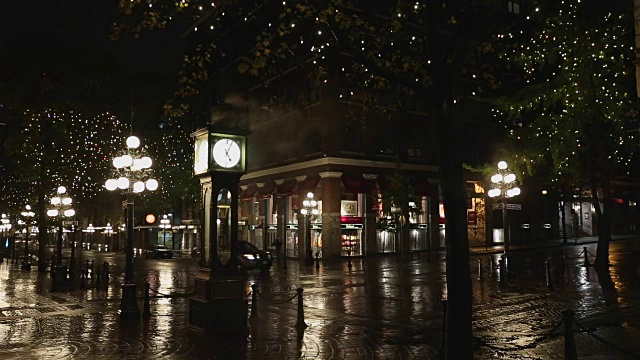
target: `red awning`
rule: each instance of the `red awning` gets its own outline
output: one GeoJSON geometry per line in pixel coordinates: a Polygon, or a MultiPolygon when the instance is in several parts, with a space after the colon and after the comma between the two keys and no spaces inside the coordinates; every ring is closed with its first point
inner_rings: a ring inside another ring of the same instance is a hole
{"type": "Polygon", "coordinates": [[[242,200],[252,200],[256,192],[257,188],[255,185],[249,185],[246,190],[241,190],[239,194],[239,199],[242,200]]]}
{"type": "Polygon", "coordinates": [[[262,188],[258,188],[257,191],[256,196],[259,198],[267,198],[273,195],[276,185],[275,183],[266,183],[262,188]]]}
{"type": "Polygon", "coordinates": [[[289,179],[291,180],[286,180],[283,184],[277,185],[277,195],[280,196],[287,196],[296,195],[297,193],[297,180],[293,179],[289,179]]]}
{"type": "Polygon", "coordinates": [[[368,181],[361,176],[348,176],[342,175],[342,182],[347,193],[360,193],[369,194],[373,192],[375,185],[372,181],[368,181]]]}
{"type": "Polygon", "coordinates": [[[298,189],[298,193],[305,194],[309,192],[316,192],[316,189],[321,178],[317,177],[315,178],[308,178],[306,179],[302,182],[297,185],[298,189]]]}

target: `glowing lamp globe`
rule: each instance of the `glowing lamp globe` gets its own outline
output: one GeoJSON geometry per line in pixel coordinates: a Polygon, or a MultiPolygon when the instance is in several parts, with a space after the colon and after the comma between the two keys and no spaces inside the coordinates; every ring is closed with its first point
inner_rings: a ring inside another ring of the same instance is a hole
{"type": "Polygon", "coordinates": [[[122,156],[121,157],[121,163],[123,167],[133,166],[133,158],[129,155],[124,155],[122,156]]]}
{"type": "Polygon", "coordinates": [[[312,192],[308,192],[307,194],[307,198],[313,199],[314,198],[314,194],[312,192]]]}
{"type": "Polygon", "coordinates": [[[500,161],[498,164],[498,168],[502,170],[506,169],[507,167],[507,163],[504,161],[500,161]]]}
{"type": "Polygon", "coordinates": [[[147,189],[151,191],[153,191],[157,189],[158,187],[158,181],[154,179],[148,179],[145,184],[147,189]]]}
{"type": "Polygon", "coordinates": [[[108,179],[105,183],[105,188],[106,186],[107,190],[112,191],[116,190],[118,186],[117,185],[117,180],[113,179],[108,179]]]}
{"type": "Polygon", "coordinates": [[[52,205],[59,205],[61,202],[61,198],[59,197],[52,197],[50,201],[52,205]]]}
{"type": "Polygon", "coordinates": [[[307,209],[301,209],[300,212],[302,215],[307,215],[308,212],[307,209]]]}
{"type": "Polygon", "coordinates": [[[492,184],[493,183],[499,183],[503,180],[503,176],[500,174],[496,174],[491,177],[492,184]]]}
{"type": "Polygon", "coordinates": [[[72,203],[72,199],[68,197],[62,199],[62,204],[65,205],[70,205],[72,203]]]}
{"type": "Polygon", "coordinates": [[[126,144],[128,148],[138,148],[140,144],[140,141],[138,137],[134,136],[129,136],[126,140],[126,144]]]}
{"type": "Polygon", "coordinates": [[[144,191],[145,187],[145,183],[141,181],[138,181],[134,183],[133,188],[133,192],[139,193],[140,192],[144,191]]]}
{"type": "Polygon", "coordinates": [[[117,187],[124,190],[129,188],[129,179],[125,178],[126,177],[121,177],[117,179],[117,187]]]}
{"type": "Polygon", "coordinates": [[[512,189],[514,196],[520,195],[521,191],[519,187],[516,187],[512,189]]]}
{"type": "Polygon", "coordinates": [[[48,216],[53,217],[54,217],[58,215],[58,211],[56,210],[48,210],[47,213],[48,216]]]}
{"type": "Polygon", "coordinates": [[[515,174],[509,174],[504,177],[505,184],[506,183],[510,183],[516,180],[516,178],[515,174]]]}
{"type": "Polygon", "coordinates": [[[150,168],[152,164],[152,161],[150,157],[146,156],[145,156],[140,159],[141,161],[141,168],[150,168]]]}
{"type": "Polygon", "coordinates": [[[66,188],[63,186],[59,186],[57,190],[58,194],[62,194],[66,193],[66,188]]]}
{"type": "Polygon", "coordinates": [[[75,215],[75,210],[71,209],[70,209],[64,211],[64,216],[69,217],[71,217],[75,215]]]}

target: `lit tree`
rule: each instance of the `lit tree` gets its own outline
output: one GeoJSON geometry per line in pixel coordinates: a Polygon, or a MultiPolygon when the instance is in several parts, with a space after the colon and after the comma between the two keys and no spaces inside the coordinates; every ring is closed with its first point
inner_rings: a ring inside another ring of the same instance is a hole
{"type": "MultiPolygon", "coordinates": [[[[526,39],[503,53],[503,59],[516,65],[522,72],[523,91],[504,98],[493,114],[498,118],[506,119],[515,148],[520,150],[519,164],[531,173],[551,170],[550,180],[560,187],[570,179],[575,183],[589,184],[598,222],[599,236],[596,266],[601,269],[608,268],[608,250],[611,237],[611,177],[628,174],[635,136],[626,128],[629,122],[633,87],[633,43],[631,36],[632,18],[618,10],[616,5],[606,5],[587,2],[564,1],[560,3],[556,14],[545,21],[540,32],[530,39],[526,39]],[[602,205],[597,193],[603,194],[602,205]]],[[[506,43],[519,37],[510,34],[500,34],[506,43]]]]}

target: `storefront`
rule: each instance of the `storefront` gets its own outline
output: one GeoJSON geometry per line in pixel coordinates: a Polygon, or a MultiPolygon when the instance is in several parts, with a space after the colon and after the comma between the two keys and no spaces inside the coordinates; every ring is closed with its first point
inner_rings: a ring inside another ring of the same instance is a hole
{"type": "Polygon", "coordinates": [[[363,225],[360,217],[360,223],[342,223],[341,226],[342,231],[341,232],[342,256],[363,256],[363,250],[362,235],[363,225]]]}
{"type": "Polygon", "coordinates": [[[286,227],[286,257],[290,258],[294,258],[298,257],[298,224],[287,224],[286,227]]]}
{"type": "Polygon", "coordinates": [[[428,244],[429,241],[428,224],[411,224],[410,227],[409,238],[410,236],[410,243],[409,247],[410,251],[424,251],[429,249],[428,244]]]}
{"type": "Polygon", "coordinates": [[[313,254],[314,258],[316,256],[321,259],[322,257],[322,224],[312,223],[311,226],[311,241],[313,254]]]}

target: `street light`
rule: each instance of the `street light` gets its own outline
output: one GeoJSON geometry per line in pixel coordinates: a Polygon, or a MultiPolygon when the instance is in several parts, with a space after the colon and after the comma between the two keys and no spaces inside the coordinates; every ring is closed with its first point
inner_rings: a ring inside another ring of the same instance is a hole
{"type": "Polygon", "coordinates": [[[319,215],[318,204],[314,198],[314,194],[312,192],[308,192],[306,196],[305,200],[303,200],[303,208],[300,210],[301,214],[305,216],[305,234],[306,252],[305,263],[308,265],[313,265],[313,255],[311,243],[311,217],[319,215]]]}
{"type": "Polygon", "coordinates": [[[21,212],[21,215],[27,220],[22,223],[26,225],[25,241],[24,249],[24,253],[22,259],[21,269],[26,270],[31,270],[31,261],[28,250],[28,244],[30,237],[32,220],[35,215],[35,213],[31,211],[31,206],[26,204],[25,209],[26,211],[21,212]]]}
{"type": "MultiPolygon", "coordinates": [[[[160,221],[161,224],[159,225],[162,229],[163,237],[163,245],[166,246],[166,240],[165,235],[166,229],[171,229],[172,227],[170,224],[170,220],[169,220],[167,215],[163,215],[163,217],[160,221]]],[[[172,245],[172,250],[173,248],[173,243],[172,245]]]]}
{"type": "Polygon", "coordinates": [[[57,190],[57,194],[51,198],[50,202],[53,208],[47,211],[47,215],[53,218],[57,218],[59,222],[57,241],[56,247],[57,251],[55,265],[53,272],[52,286],[51,291],[56,291],[61,290],[66,279],[66,272],[63,268],[63,259],[62,250],[63,234],[64,218],[69,218],[75,216],[75,210],[71,209],[72,199],[64,194],[67,192],[65,186],[60,186],[57,190]]]}
{"type": "Polygon", "coordinates": [[[152,164],[152,159],[145,155],[143,150],[139,149],[140,141],[136,136],[129,136],[126,140],[127,149],[122,154],[113,159],[114,171],[114,178],[108,179],[105,183],[106,189],[110,191],[120,190],[126,195],[127,215],[127,242],[125,248],[126,255],[125,274],[125,281],[122,287],[122,295],[120,307],[120,317],[124,320],[139,318],[140,314],[137,303],[136,285],[133,280],[133,262],[134,216],[134,195],[142,192],[145,190],[155,191],[158,187],[158,181],[151,178],[152,172],[150,168],[152,164]]]}
{"type": "Polygon", "coordinates": [[[506,198],[514,197],[520,194],[520,190],[517,186],[516,181],[516,175],[510,172],[507,167],[507,163],[501,160],[498,164],[498,172],[491,177],[491,181],[496,187],[488,191],[488,195],[492,198],[496,197],[500,197],[502,208],[503,231],[504,247],[504,254],[508,253],[509,249],[510,235],[506,225],[507,223],[507,209],[506,198]]]}

